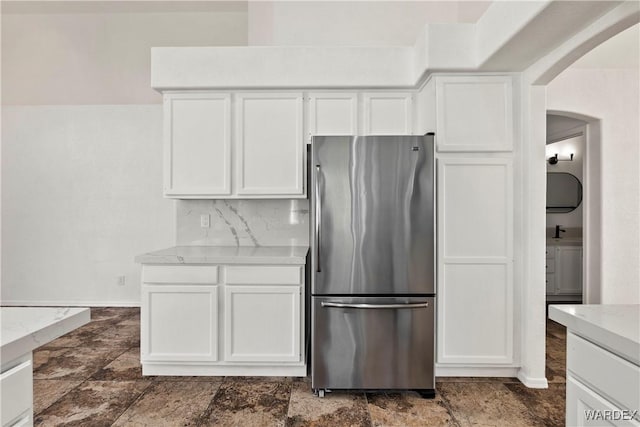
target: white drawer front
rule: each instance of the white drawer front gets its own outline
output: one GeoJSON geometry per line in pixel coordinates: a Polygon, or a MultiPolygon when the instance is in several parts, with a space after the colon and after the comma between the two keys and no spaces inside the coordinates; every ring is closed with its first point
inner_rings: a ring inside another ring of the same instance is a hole
{"type": "Polygon", "coordinates": [[[640,389],[638,385],[640,381],[640,366],[635,365],[588,341],[570,332],[567,337],[567,365],[570,372],[608,399],[617,404],[623,409],[635,410],[640,408],[640,389]]]}
{"type": "Polygon", "coordinates": [[[181,265],[177,266],[169,265],[143,265],[142,281],[145,283],[171,283],[176,284],[180,283],[195,284],[213,284],[218,283],[218,267],[209,265],[181,265]]]}
{"type": "Polygon", "coordinates": [[[300,285],[302,277],[302,266],[261,266],[257,267],[251,266],[230,266],[226,268],[226,284],[269,284],[292,285],[300,285]]]}
{"type": "Polygon", "coordinates": [[[635,419],[631,419],[632,410],[627,412],[623,409],[617,407],[597,393],[583,384],[571,375],[568,375],[566,379],[566,425],[579,427],[588,426],[640,426],[640,424],[635,419]]]}
{"type": "Polygon", "coordinates": [[[1,417],[2,427],[13,421],[19,416],[32,409],[32,363],[30,358],[1,374],[0,375],[0,393],[2,397],[1,405],[2,415],[1,417]]]}

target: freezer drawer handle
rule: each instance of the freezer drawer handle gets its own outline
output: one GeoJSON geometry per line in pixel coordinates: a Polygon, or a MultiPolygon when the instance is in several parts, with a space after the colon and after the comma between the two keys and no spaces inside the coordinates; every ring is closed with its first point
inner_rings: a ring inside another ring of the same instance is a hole
{"type": "Polygon", "coordinates": [[[364,309],[395,309],[418,308],[426,308],[429,306],[428,302],[420,303],[393,304],[351,304],[345,303],[325,302],[321,302],[321,307],[347,308],[364,309]]]}

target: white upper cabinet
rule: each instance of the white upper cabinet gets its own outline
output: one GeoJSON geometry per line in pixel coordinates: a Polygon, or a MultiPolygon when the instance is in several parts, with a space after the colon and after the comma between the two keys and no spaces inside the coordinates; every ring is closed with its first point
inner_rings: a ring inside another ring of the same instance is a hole
{"type": "Polygon", "coordinates": [[[513,118],[512,79],[508,76],[436,76],[437,148],[439,152],[500,152],[513,151],[513,118]]]}
{"type": "Polygon", "coordinates": [[[327,92],[309,93],[309,107],[308,130],[310,136],[317,135],[358,135],[358,97],[356,93],[340,92],[327,93],[327,92]]]}
{"type": "Polygon", "coordinates": [[[303,133],[303,99],[301,93],[243,93],[235,94],[211,92],[169,92],[164,97],[165,178],[164,193],[166,197],[190,199],[229,198],[289,198],[304,197],[305,161],[306,154],[303,133]]]}
{"type": "Polygon", "coordinates": [[[412,130],[413,102],[411,93],[376,92],[376,93],[363,93],[364,111],[364,135],[412,135],[412,130]]]}
{"type": "Polygon", "coordinates": [[[300,196],[304,194],[303,182],[304,168],[303,103],[302,93],[259,93],[251,94],[243,93],[237,95],[237,149],[236,164],[237,194],[244,196],[300,196]]]}
{"type": "Polygon", "coordinates": [[[164,192],[168,197],[186,196],[193,197],[218,195],[216,196],[228,196],[231,192],[231,178],[230,161],[231,157],[230,116],[230,95],[217,93],[180,93],[178,94],[165,94],[164,99],[165,175],[164,192]]]}

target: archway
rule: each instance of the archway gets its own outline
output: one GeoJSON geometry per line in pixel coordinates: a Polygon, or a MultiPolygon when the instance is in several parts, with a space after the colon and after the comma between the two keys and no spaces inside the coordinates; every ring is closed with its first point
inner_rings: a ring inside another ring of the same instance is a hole
{"type": "MultiPolygon", "coordinates": [[[[523,149],[521,155],[523,174],[522,190],[525,195],[523,205],[523,272],[522,311],[522,337],[521,368],[517,377],[528,387],[547,388],[547,381],[545,375],[545,293],[544,289],[545,277],[545,243],[546,161],[545,157],[546,135],[546,85],[579,58],[600,44],[622,31],[640,22],[640,9],[636,2],[624,2],[539,60],[523,72],[520,96],[522,109],[523,149]]],[[[598,121],[592,121],[590,132],[593,136],[602,132],[598,121]]],[[[598,280],[595,276],[590,276],[590,280],[598,280]]],[[[595,249],[599,246],[589,245],[595,249]]]]}

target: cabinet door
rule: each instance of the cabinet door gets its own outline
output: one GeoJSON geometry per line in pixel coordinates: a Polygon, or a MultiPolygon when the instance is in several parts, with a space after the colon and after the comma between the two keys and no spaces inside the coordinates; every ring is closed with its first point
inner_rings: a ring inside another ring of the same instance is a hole
{"type": "Polygon", "coordinates": [[[303,99],[301,93],[269,93],[267,94],[238,94],[237,99],[237,130],[236,163],[237,192],[239,195],[260,196],[304,195],[303,181],[305,165],[305,144],[303,134],[303,99]]]}
{"type": "Polygon", "coordinates": [[[572,375],[568,374],[566,380],[566,418],[565,425],[578,427],[587,426],[601,426],[605,425],[618,426],[640,426],[636,420],[622,419],[623,414],[628,417],[631,411],[618,407],[596,392],[581,382],[572,375]],[[602,420],[605,413],[610,416],[617,415],[618,419],[602,420]]]}
{"type": "Polygon", "coordinates": [[[230,286],[225,286],[225,319],[224,323],[225,345],[224,353],[226,361],[279,362],[297,362],[301,360],[300,317],[301,291],[299,286],[230,286]]]}
{"type": "Polygon", "coordinates": [[[513,147],[513,115],[512,84],[510,76],[475,76],[471,77],[455,76],[440,77],[436,78],[437,149],[440,152],[447,152],[466,151],[470,152],[493,151],[511,151],[513,147]]]}
{"type": "Polygon", "coordinates": [[[514,335],[513,242],[513,179],[510,159],[490,158],[476,159],[439,159],[437,196],[438,204],[438,272],[437,276],[438,298],[438,331],[437,362],[443,364],[505,364],[513,362],[514,335]]]}
{"type": "Polygon", "coordinates": [[[1,410],[0,414],[3,426],[19,424],[22,420],[31,421],[33,397],[33,382],[32,378],[33,366],[31,352],[17,360],[11,362],[15,365],[0,374],[0,390],[2,398],[0,404],[1,410]]]}
{"type": "Polygon", "coordinates": [[[556,280],[557,294],[582,294],[582,247],[567,247],[557,247],[556,280]]]}
{"type": "Polygon", "coordinates": [[[164,192],[167,197],[183,197],[188,198],[227,195],[231,194],[231,170],[230,113],[230,95],[214,93],[181,93],[164,95],[165,178],[164,192]]]}
{"type": "Polygon", "coordinates": [[[358,101],[357,94],[353,93],[323,93],[309,93],[309,118],[308,123],[310,135],[358,135],[358,130],[357,123],[358,111],[357,107],[358,101]]]}
{"type": "Polygon", "coordinates": [[[412,125],[413,105],[411,93],[395,93],[382,92],[378,93],[364,93],[364,135],[412,135],[412,125]]]}
{"type": "Polygon", "coordinates": [[[179,361],[183,362],[196,361],[217,361],[218,323],[218,307],[217,286],[207,285],[192,286],[188,285],[152,285],[142,284],[141,324],[141,352],[143,361],[179,361]]]}

